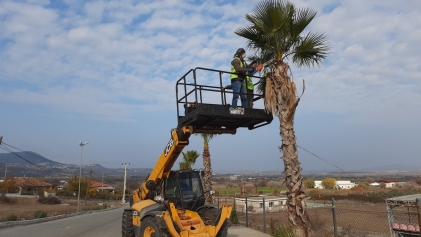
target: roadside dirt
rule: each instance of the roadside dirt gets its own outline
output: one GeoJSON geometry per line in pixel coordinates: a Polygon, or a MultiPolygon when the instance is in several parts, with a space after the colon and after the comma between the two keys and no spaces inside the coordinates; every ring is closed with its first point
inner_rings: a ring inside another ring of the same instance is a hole
{"type": "MultiPolygon", "coordinates": [[[[39,203],[37,198],[25,198],[9,197],[15,202],[4,204],[0,204],[0,219],[6,218],[12,215],[16,215],[18,220],[26,220],[35,219],[34,214],[38,211],[42,211],[47,213],[47,216],[52,216],[65,214],[76,213],[77,209],[77,200],[61,200],[63,204],[43,204],[39,203]]],[[[105,205],[109,208],[114,207],[121,206],[121,202],[117,202],[87,201],[86,206],[84,200],[80,200],[80,211],[84,211],[98,209],[96,210],[102,209],[100,205],[105,205]]]]}

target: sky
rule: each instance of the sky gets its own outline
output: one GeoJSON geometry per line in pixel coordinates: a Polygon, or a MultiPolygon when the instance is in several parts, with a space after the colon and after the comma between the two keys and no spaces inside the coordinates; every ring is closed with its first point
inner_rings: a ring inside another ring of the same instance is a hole
{"type": "MultiPolygon", "coordinates": [[[[230,63],[236,50],[248,42],[234,33],[238,28],[249,24],[244,14],[251,13],[258,1],[188,0],[103,0],[99,1],[73,0],[1,0],[0,5],[0,134],[4,142],[22,150],[36,152],[54,161],[69,164],[79,164],[82,155],[83,164],[99,164],[111,168],[121,168],[123,163],[130,163],[130,167],[152,168],[169,140],[171,129],[177,126],[175,82],[192,68],[201,67],[230,71],[230,63]],[[90,143],[82,148],[79,141],[90,143]]],[[[334,165],[346,171],[356,171],[369,167],[401,164],[418,167],[421,154],[421,29],[421,1],[364,0],[295,0],[296,7],[307,7],[317,11],[317,15],[305,31],[325,33],[330,46],[330,55],[319,67],[299,68],[290,61],[293,77],[300,90],[305,79],[305,90],[295,116],[295,129],[298,145],[314,154],[298,148],[299,157],[303,170],[337,170],[334,165]]],[[[279,120],[275,117],[271,124],[254,130],[238,129],[236,135],[218,135],[209,142],[213,172],[260,171],[284,171],[280,151],[279,120]]],[[[202,154],[203,142],[200,137],[192,136],[189,144],[183,151],[196,150],[202,154]]],[[[193,167],[202,168],[202,156],[193,167]]],[[[222,84],[229,84],[229,76],[225,76],[222,84]]],[[[215,81],[207,80],[210,84],[217,85],[215,81]]]]}

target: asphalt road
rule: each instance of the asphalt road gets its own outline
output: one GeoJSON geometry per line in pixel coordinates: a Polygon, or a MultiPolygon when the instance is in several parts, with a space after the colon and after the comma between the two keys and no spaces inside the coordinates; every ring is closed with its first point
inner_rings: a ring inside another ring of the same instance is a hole
{"type": "MultiPolygon", "coordinates": [[[[123,210],[123,208],[118,208],[113,210],[101,212],[86,214],[73,217],[46,222],[24,226],[18,226],[0,229],[0,236],[3,237],[94,237],[98,236],[105,237],[121,237],[121,221],[123,210]]],[[[248,228],[238,226],[234,226],[229,228],[228,233],[229,231],[228,237],[258,237],[271,236],[248,228]]]]}

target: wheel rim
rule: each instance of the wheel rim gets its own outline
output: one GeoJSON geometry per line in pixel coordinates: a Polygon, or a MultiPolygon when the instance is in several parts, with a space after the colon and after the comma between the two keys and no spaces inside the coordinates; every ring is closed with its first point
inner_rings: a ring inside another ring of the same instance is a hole
{"type": "Polygon", "coordinates": [[[149,226],[145,229],[144,234],[143,236],[146,237],[153,237],[153,233],[155,233],[155,229],[153,227],[149,226]]]}

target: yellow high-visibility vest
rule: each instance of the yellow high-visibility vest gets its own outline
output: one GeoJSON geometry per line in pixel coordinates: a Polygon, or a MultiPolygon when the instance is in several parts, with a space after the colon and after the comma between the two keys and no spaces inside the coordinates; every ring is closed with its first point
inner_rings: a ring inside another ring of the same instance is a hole
{"type": "MultiPolygon", "coordinates": [[[[231,77],[231,80],[234,79],[238,78],[238,76],[237,72],[232,64],[231,65],[231,71],[232,73],[230,77],[231,77]]],[[[246,63],[241,60],[237,57],[233,58],[236,59],[238,59],[240,61],[240,65],[242,68],[246,68],[247,64],[246,66],[246,63]]]]}

